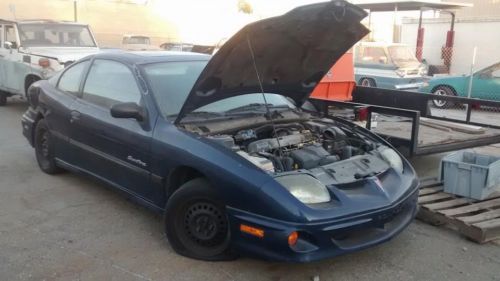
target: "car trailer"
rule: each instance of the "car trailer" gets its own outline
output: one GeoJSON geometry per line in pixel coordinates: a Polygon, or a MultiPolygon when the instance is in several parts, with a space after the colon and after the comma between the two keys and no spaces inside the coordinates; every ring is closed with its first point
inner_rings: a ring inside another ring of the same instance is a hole
{"type": "Polygon", "coordinates": [[[500,143],[500,102],[449,96],[442,96],[413,92],[363,87],[357,86],[353,93],[353,100],[349,102],[326,100],[310,99],[311,103],[321,112],[325,115],[334,115],[353,120],[356,114],[350,109],[362,110],[366,121],[366,128],[372,130],[385,139],[406,156],[411,157],[445,152],[500,143]],[[437,109],[432,106],[433,100],[446,100],[459,105],[458,111],[454,109],[437,109]],[[376,128],[372,120],[375,113],[379,115],[376,128]],[[481,119],[476,115],[487,114],[481,119]]]}

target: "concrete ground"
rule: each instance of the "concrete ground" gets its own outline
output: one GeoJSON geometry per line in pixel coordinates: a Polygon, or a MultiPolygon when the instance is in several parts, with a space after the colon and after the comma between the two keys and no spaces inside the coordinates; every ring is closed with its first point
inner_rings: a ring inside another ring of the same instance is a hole
{"type": "MultiPolygon", "coordinates": [[[[441,227],[435,227],[416,221],[405,231],[390,242],[368,250],[324,261],[307,264],[283,264],[243,258],[230,262],[209,263],[184,258],[174,253],[162,233],[161,218],[142,207],[128,201],[119,194],[101,184],[81,176],[70,174],[51,176],[44,174],[38,169],[33,150],[21,134],[20,118],[26,107],[25,103],[14,101],[5,107],[0,107],[0,280],[311,280],[315,276],[319,276],[320,280],[500,280],[500,246],[494,243],[479,245],[462,238],[454,231],[441,227]]],[[[414,159],[414,163],[420,173],[429,174],[435,172],[440,155],[414,159]]]]}

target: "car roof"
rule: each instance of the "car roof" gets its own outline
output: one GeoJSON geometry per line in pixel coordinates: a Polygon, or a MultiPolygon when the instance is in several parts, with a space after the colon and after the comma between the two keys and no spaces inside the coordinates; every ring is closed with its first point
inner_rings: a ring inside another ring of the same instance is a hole
{"type": "Polygon", "coordinates": [[[25,19],[21,20],[13,21],[19,24],[65,24],[72,25],[87,26],[87,24],[83,23],[76,22],[72,21],[62,21],[47,19],[25,19]]]}
{"type": "Polygon", "coordinates": [[[136,65],[161,62],[186,61],[208,61],[211,57],[211,56],[203,54],[188,52],[159,51],[142,51],[128,52],[117,50],[111,51],[105,51],[101,53],[90,56],[91,57],[101,59],[108,59],[117,60],[129,64],[136,65]]]}

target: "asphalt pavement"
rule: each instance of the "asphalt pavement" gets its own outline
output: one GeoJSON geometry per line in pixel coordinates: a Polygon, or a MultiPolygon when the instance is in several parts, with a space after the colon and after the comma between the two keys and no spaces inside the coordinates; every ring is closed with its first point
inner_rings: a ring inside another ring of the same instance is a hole
{"type": "MultiPolygon", "coordinates": [[[[27,105],[21,101],[12,101],[5,107],[0,107],[0,280],[244,280],[312,280],[316,276],[323,280],[500,280],[500,245],[493,243],[481,245],[466,240],[453,231],[444,227],[434,227],[418,221],[412,223],[408,229],[388,243],[360,252],[323,261],[306,264],[286,264],[243,258],[229,262],[203,262],[182,257],[173,252],[162,232],[161,218],[148,210],[126,199],[121,195],[102,184],[85,177],[68,173],[55,176],[46,175],[38,169],[33,150],[21,134],[20,118],[27,105]]],[[[430,174],[435,173],[441,154],[412,160],[420,174],[430,174]]]]}

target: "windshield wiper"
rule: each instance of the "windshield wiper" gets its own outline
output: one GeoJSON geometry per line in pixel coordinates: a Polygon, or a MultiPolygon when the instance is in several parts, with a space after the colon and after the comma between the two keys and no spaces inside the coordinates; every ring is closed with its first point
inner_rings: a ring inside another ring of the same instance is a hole
{"type": "MultiPolygon", "coordinates": [[[[225,112],[226,114],[241,113],[245,112],[254,113],[264,113],[267,111],[266,104],[264,103],[254,103],[242,106],[231,109],[225,112]]],[[[279,105],[267,104],[268,109],[291,109],[289,106],[285,105],[279,105]]]]}

